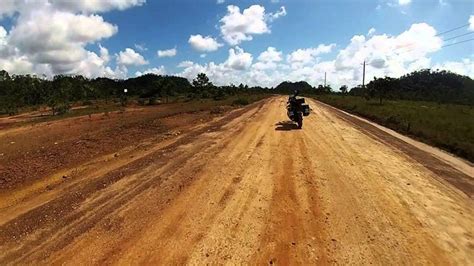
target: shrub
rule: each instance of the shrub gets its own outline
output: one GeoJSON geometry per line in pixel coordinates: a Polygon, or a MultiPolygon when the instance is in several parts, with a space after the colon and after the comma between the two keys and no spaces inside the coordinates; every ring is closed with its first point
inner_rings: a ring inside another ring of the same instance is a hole
{"type": "Polygon", "coordinates": [[[146,99],[144,98],[138,98],[137,103],[139,104],[137,105],[144,106],[146,103],[146,99]]]}
{"type": "Polygon", "coordinates": [[[53,112],[54,115],[62,115],[68,112],[71,108],[70,104],[68,103],[61,103],[54,107],[53,112]]]}
{"type": "Polygon", "coordinates": [[[94,103],[90,100],[84,100],[82,103],[82,105],[88,106],[93,104],[94,103]]]}
{"type": "Polygon", "coordinates": [[[150,97],[148,103],[148,105],[156,105],[161,103],[162,102],[158,100],[157,97],[150,97]]]}
{"type": "Polygon", "coordinates": [[[248,103],[250,102],[246,99],[242,98],[239,98],[235,100],[232,103],[233,106],[241,105],[242,106],[250,104],[248,103]]]}

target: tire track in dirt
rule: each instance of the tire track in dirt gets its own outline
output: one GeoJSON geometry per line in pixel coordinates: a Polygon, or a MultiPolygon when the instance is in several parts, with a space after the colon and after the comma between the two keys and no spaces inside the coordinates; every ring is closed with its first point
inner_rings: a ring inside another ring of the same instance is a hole
{"type": "Polygon", "coordinates": [[[473,258],[468,254],[472,240],[472,201],[456,193],[439,182],[439,178],[423,165],[382,142],[374,142],[372,138],[343,120],[338,120],[338,115],[314,102],[316,114],[309,120],[327,119],[336,123],[327,123],[323,120],[310,124],[317,126],[318,130],[307,134],[309,140],[323,143],[320,147],[333,147],[313,153],[327,152],[319,159],[315,157],[314,163],[328,158],[332,158],[328,163],[320,164],[318,168],[323,168],[324,175],[328,177],[326,189],[321,191],[329,198],[327,205],[332,218],[343,222],[330,222],[328,227],[337,241],[342,257],[346,263],[361,260],[355,256],[359,254],[364,258],[385,263],[401,260],[408,264],[417,261],[424,263],[447,263],[451,258],[465,263],[473,258]],[[340,241],[337,232],[347,232],[343,237],[350,242],[340,241]],[[336,140],[327,137],[330,132],[339,132],[336,140]],[[352,240],[346,236],[353,236],[352,240]],[[336,211],[341,208],[345,211],[336,211]],[[347,234],[349,229],[352,234],[347,234]],[[446,217],[457,217],[452,219],[446,217]]]}
{"type": "Polygon", "coordinates": [[[432,161],[418,162],[396,147],[374,138],[362,129],[341,118],[337,113],[310,100],[314,114],[305,118],[303,130],[293,130],[286,123],[284,97],[275,97],[243,109],[193,131],[165,147],[160,147],[119,168],[104,169],[104,174],[89,179],[85,177],[73,186],[63,188],[68,195],[57,194],[48,201],[0,225],[0,264],[64,264],[68,265],[153,264],[382,264],[472,264],[474,260],[472,253],[474,220],[472,199],[439,181],[441,172],[431,172],[429,165],[432,161]]]}
{"type": "Polygon", "coordinates": [[[465,173],[458,170],[433,155],[426,152],[402,140],[383,131],[368,123],[366,123],[335,108],[324,105],[327,108],[331,108],[331,111],[340,119],[346,122],[352,126],[362,131],[369,136],[385,144],[393,147],[399,150],[427,168],[441,178],[454,186],[472,198],[474,195],[474,178],[465,173]]]}
{"type": "MultiPolygon", "coordinates": [[[[46,258],[51,251],[59,250],[80,235],[86,232],[99,222],[102,217],[106,216],[150,187],[158,185],[185,161],[193,157],[194,152],[182,151],[180,155],[176,156],[172,152],[182,146],[193,141],[201,135],[210,131],[217,131],[231,120],[241,116],[247,109],[239,111],[233,112],[227,118],[195,131],[187,137],[179,139],[170,145],[108,173],[94,180],[88,180],[71,187],[70,191],[6,223],[1,226],[0,237],[3,247],[7,248],[15,246],[16,252],[4,253],[0,260],[10,261],[21,258],[27,258],[31,255],[41,258],[46,258]],[[107,188],[127,177],[127,185],[117,193],[107,193],[107,188]],[[148,175],[146,179],[140,178],[147,175],[150,164],[157,170],[165,166],[162,170],[163,175],[152,176],[148,175]],[[48,250],[41,256],[39,250],[48,250]]],[[[194,151],[199,151],[211,144],[212,139],[200,144],[194,151]]],[[[258,112],[262,106],[255,108],[250,108],[250,112],[258,112]]]]}

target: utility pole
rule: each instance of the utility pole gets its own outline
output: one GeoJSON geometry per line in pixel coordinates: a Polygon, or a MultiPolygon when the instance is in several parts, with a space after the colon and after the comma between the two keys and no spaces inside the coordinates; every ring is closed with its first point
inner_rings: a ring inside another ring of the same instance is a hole
{"type": "Polygon", "coordinates": [[[325,72],[324,85],[325,88],[326,86],[326,72],[325,72]]]}
{"type": "Polygon", "coordinates": [[[366,63],[364,60],[363,65],[363,82],[362,87],[365,88],[365,75],[366,63]]]}

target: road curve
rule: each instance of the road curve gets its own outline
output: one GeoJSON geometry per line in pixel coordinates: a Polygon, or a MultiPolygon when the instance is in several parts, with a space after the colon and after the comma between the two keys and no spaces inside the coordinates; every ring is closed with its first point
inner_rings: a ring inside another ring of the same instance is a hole
{"type": "MultiPolygon", "coordinates": [[[[472,196],[445,177],[446,172],[436,171],[437,161],[415,156],[389,139],[360,127],[331,108],[311,100],[312,114],[305,118],[302,131],[287,122],[284,97],[274,97],[241,110],[234,111],[220,119],[193,129],[179,137],[136,150],[118,159],[98,160],[83,166],[77,179],[40,193],[24,190],[0,199],[0,264],[208,264],[316,264],[474,264],[474,217],[472,196]]],[[[465,186],[472,186],[473,172],[459,173],[465,186]]]]}

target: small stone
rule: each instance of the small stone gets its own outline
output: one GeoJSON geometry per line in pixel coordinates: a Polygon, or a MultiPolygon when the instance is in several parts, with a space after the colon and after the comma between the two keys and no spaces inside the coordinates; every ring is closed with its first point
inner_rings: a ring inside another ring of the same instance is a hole
{"type": "Polygon", "coordinates": [[[62,177],[63,179],[67,179],[69,177],[67,175],[63,175],[62,177]]]}

